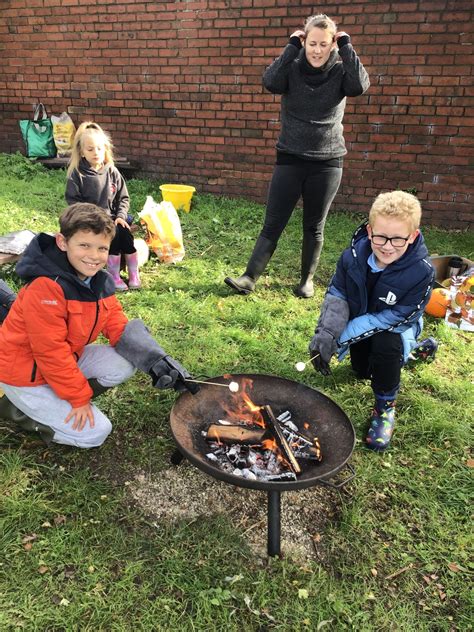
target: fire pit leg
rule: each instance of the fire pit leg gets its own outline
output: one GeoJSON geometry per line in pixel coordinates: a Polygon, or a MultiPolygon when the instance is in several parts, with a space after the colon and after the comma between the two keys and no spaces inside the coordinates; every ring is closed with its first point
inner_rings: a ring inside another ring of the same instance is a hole
{"type": "Polygon", "coordinates": [[[281,501],[280,491],[268,491],[268,541],[267,551],[269,556],[280,556],[280,549],[281,501]]]}

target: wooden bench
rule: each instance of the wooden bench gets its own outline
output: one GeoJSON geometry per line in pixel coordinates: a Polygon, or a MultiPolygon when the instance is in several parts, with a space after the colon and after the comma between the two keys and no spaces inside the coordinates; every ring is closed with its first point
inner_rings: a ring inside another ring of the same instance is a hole
{"type": "Polygon", "coordinates": [[[9,263],[13,263],[18,261],[20,257],[20,255],[5,253],[0,253],[0,266],[9,263]]]}
{"type": "MultiPolygon", "coordinates": [[[[136,161],[132,161],[125,157],[115,157],[114,163],[121,173],[131,175],[139,170],[139,165],[136,161]]],[[[39,162],[48,168],[54,169],[67,168],[69,161],[69,157],[57,157],[53,158],[43,158],[31,159],[36,162],[39,162]]]]}

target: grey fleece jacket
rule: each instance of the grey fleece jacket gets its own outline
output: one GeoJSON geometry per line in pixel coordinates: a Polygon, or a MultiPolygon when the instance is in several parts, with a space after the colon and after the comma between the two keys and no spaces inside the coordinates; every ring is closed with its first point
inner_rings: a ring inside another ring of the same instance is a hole
{"type": "Polygon", "coordinates": [[[281,132],[276,146],[277,150],[311,160],[326,160],[344,156],[347,152],[344,140],[342,122],[347,96],[357,96],[363,94],[369,87],[370,83],[368,75],[348,39],[343,37],[343,43],[339,49],[332,51],[326,64],[320,68],[312,68],[306,60],[304,49],[290,42],[285,48],[282,54],[264,71],[263,80],[265,88],[275,94],[281,94],[281,132]]]}
{"type": "Polygon", "coordinates": [[[95,204],[110,213],[114,220],[118,218],[127,220],[129,208],[129,196],[126,184],[122,176],[116,167],[108,164],[95,172],[86,159],[82,158],[79,165],[79,170],[74,170],[67,180],[65,196],[68,204],[73,204],[79,202],[85,202],[95,204]]]}

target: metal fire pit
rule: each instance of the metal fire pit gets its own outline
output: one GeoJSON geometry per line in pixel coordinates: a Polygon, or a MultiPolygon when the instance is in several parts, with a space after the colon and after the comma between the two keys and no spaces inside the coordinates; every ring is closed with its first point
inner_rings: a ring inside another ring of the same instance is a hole
{"type": "MultiPolygon", "coordinates": [[[[231,406],[235,396],[229,390],[202,383],[200,391],[195,395],[185,392],[178,398],[172,408],[170,418],[172,432],[180,453],[200,469],[211,476],[236,486],[268,491],[268,555],[280,555],[280,528],[281,492],[311,487],[317,484],[340,488],[355,476],[354,470],[348,463],[355,444],[355,432],[351,422],[342,409],[328,397],[320,392],[303,384],[275,376],[256,374],[233,374],[232,379],[240,384],[243,378],[253,380],[253,385],[250,396],[254,404],[262,406],[269,404],[276,416],[287,410],[291,411],[293,421],[305,435],[319,437],[323,458],[321,463],[299,459],[303,471],[295,481],[277,481],[247,480],[224,471],[204,456],[211,451],[209,445],[202,433],[209,425],[226,416],[224,404],[231,406]],[[343,480],[336,483],[331,480],[345,465],[351,474],[343,480]],[[304,423],[308,424],[307,429],[302,430],[304,423]]],[[[228,384],[230,379],[221,377],[209,378],[209,381],[228,384]]]]}

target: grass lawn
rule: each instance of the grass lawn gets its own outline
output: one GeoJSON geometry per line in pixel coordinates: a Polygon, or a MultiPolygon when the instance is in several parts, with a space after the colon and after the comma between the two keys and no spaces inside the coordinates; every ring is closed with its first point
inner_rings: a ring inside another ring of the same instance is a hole
{"type": "MultiPolygon", "coordinates": [[[[0,630],[75,631],[242,631],[391,630],[426,632],[472,629],[472,530],[469,514],[472,497],[472,461],[468,452],[473,405],[472,334],[447,328],[441,320],[426,318],[425,335],[434,335],[441,343],[435,362],[404,369],[393,446],[385,455],[369,452],[361,444],[372,402],[370,384],[355,381],[347,361],[333,367],[333,376],[326,379],[309,368],[299,375],[293,363],[307,359],[307,351],[325,289],[339,255],[362,217],[340,212],[329,217],[316,297],[300,301],[290,292],[298,277],[301,213],[296,211],[256,292],[248,297],[235,296],[223,283],[224,275],[241,273],[261,224],[265,207],[246,201],[196,194],[189,214],[180,214],[187,254],[181,263],[169,267],[152,258],[142,270],[143,290],[120,296],[128,316],[143,318],[160,343],[194,374],[265,373],[296,380],[323,391],[347,412],[359,438],[351,461],[358,475],[343,491],[331,492],[332,514],[307,534],[314,544],[314,556],[305,559],[289,554],[270,561],[254,552],[245,529],[226,512],[206,510],[197,518],[160,519],[144,508],[129,491],[133,480],[160,480],[169,474],[173,442],[169,427],[169,413],[177,394],[153,389],[147,375],[136,375],[129,383],[102,396],[98,403],[114,423],[114,432],[101,449],[86,451],[60,446],[46,447],[34,438],[14,434],[0,421],[0,630]]],[[[26,227],[34,231],[55,231],[64,202],[65,172],[45,170],[17,156],[0,155],[0,234],[26,227]]],[[[473,257],[473,233],[427,228],[423,231],[431,252],[473,257]]],[[[133,213],[138,213],[148,194],[160,201],[159,182],[135,179],[129,181],[133,213]]],[[[6,281],[18,284],[11,266],[1,270],[6,281]]],[[[319,487],[314,502],[324,493],[319,487]]],[[[267,537],[264,524],[259,537],[267,537]]]]}

